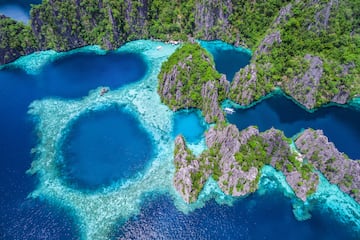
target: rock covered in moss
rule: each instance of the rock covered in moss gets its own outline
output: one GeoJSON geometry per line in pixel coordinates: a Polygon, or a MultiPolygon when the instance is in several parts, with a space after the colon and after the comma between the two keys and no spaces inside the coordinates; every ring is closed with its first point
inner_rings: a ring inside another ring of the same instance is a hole
{"type": "Polygon", "coordinates": [[[185,108],[197,108],[201,109],[207,122],[224,121],[224,115],[220,107],[220,103],[225,97],[229,88],[229,84],[224,75],[219,74],[215,69],[213,60],[209,53],[196,43],[186,43],[180,48],[163,64],[159,77],[159,83],[158,92],[162,101],[174,111],[185,108]]]}
{"type": "Polygon", "coordinates": [[[305,201],[307,197],[316,191],[319,181],[319,177],[314,168],[311,164],[304,162],[302,158],[297,153],[292,151],[289,145],[290,143],[290,139],[287,139],[281,131],[271,128],[260,135],[263,137],[266,147],[267,155],[270,159],[270,165],[276,169],[284,174],[288,183],[294,191],[295,195],[302,200],[305,201]]]}
{"type": "Polygon", "coordinates": [[[305,201],[308,195],[316,191],[318,183],[318,176],[314,171],[312,165],[304,162],[291,151],[288,140],[281,131],[273,129],[260,133],[257,128],[251,126],[241,131],[238,130],[235,125],[227,124],[223,123],[209,129],[206,135],[206,143],[208,147],[199,157],[194,157],[191,153],[185,146],[184,140],[179,136],[176,140],[175,160],[176,171],[174,181],[175,187],[183,197],[186,202],[191,202],[195,200],[208,177],[211,175],[217,182],[224,193],[234,196],[244,196],[257,190],[262,167],[265,165],[270,165],[284,173],[287,181],[294,191],[297,197],[305,201]]]}
{"type": "Polygon", "coordinates": [[[10,62],[16,59],[20,56],[32,53],[38,50],[38,47],[33,34],[30,27],[21,22],[18,22],[12,19],[0,14],[0,65],[10,62]]]}
{"type": "Polygon", "coordinates": [[[185,202],[189,203],[194,202],[197,198],[200,191],[211,173],[211,170],[200,165],[204,164],[195,156],[191,152],[187,147],[184,140],[183,136],[177,136],[175,140],[175,154],[174,163],[176,167],[176,171],[173,180],[174,185],[176,189],[181,195],[185,202]]]}

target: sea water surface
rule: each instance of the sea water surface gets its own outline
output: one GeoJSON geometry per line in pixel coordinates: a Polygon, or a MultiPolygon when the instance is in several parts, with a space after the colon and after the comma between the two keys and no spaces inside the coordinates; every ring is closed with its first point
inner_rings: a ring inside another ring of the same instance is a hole
{"type": "MultiPolygon", "coordinates": [[[[126,54],[109,54],[102,56],[91,54],[75,54],[49,64],[38,75],[29,75],[19,69],[7,68],[0,71],[0,109],[2,113],[0,148],[1,159],[0,186],[0,239],[79,239],[79,227],[71,212],[67,212],[55,203],[25,197],[36,187],[36,179],[25,174],[31,163],[30,149],[36,144],[36,132],[33,132],[33,125],[27,114],[28,106],[33,100],[49,97],[69,99],[84,97],[88,91],[99,86],[109,86],[114,89],[138,80],[146,73],[146,66],[140,55],[126,54]]],[[[300,222],[295,219],[292,210],[293,200],[284,196],[282,192],[275,189],[264,194],[255,193],[244,199],[237,199],[232,206],[220,205],[211,199],[203,208],[185,214],[174,207],[172,196],[156,194],[150,197],[143,196],[143,205],[137,215],[123,222],[113,232],[113,239],[277,239],[357,239],[358,235],[353,233],[351,227],[340,222],[335,215],[318,205],[313,208],[311,219],[300,222]]],[[[65,156],[71,151],[79,156],[66,164],[64,171],[74,175],[69,175],[78,185],[80,178],[85,179],[81,187],[91,191],[98,186],[122,178],[121,171],[141,171],[138,169],[132,170],[131,162],[119,168],[108,168],[96,157],[109,151],[115,151],[118,142],[135,140],[129,138],[130,133],[122,135],[124,124],[136,128],[125,131],[139,131],[137,120],[111,109],[104,112],[91,114],[82,118],[74,124],[68,140],[70,144],[64,148],[65,156]],[[94,152],[94,164],[84,161],[81,155],[88,153],[85,146],[96,146],[100,148],[100,152],[94,152]],[[106,139],[97,143],[95,134],[102,138],[101,130],[110,131],[108,127],[115,130],[111,134],[112,144],[106,146],[106,139]],[[85,171],[100,171],[96,175],[85,171]],[[114,175],[107,179],[108,174],[114,175]],[[93,127],[96,131],[90,132],[93,127]]],[[[198,142],[202,138],[204,129],[200,115],[191,111],[176,115],[174,121],[174,135],[183,134],[191,141],[198,142]]],[[[347,119],[352,117],[358,120],[358,111],[348,108],[348,115],[342,113],[328,119],[328,123],[335,127],[342,122],[348,123],[349,131],[359,135],[358,124],[350,124],[347,119]]],[[[259,124],[264,130],[268,126],[258,123],[259,117],[264,110],[260,108],[255,115],[238,116],[252,125],[259,124]]],[[[281,103],[267,108],[267,116],[277,116],[279,111],[283,111],[285,105],[281,103]]],[[[300,125],[296,125],[296,119],[291,119],[286,134],[291,135],[298,132],[300,125]]],[[[304,119],[303,113],[298,106],[289,104],[288,112],[298,112],[297,119],[304,119]]],[[[332,139],[346,139],[341,130],[336,132],[332,139]]],[[[342,108],[321,108],[325,115],[342,108]]],[[[315,114],[308,121],[320,121],[324,116],[315,114]]],[[[143,139],[143,131],[137,139],[143,139]]],[[[359,154],[359,148],[355,148],[355,154],[359,154]]],[[[134,161],[140,160],[134,156],[134,161]]]]}
{"type": "MultiPolygon", "coordinates": [[[[30,154],[31,150],[36,144],[37,138],[32,119],[31,120],[27,114],[29,104],[35,100],[50,97],[59,97],[68,99],[79,98],[87,95],[90,90],[100,86],[107,86],[113,89],[138,80],[146,74],[146,65],[142,58],[135,54],[125,53],[101,55],[80,53],[71,55],[57,61],[50,63],[37,75],[30,75],[18,68],[8,67],[0,71],[0,109],[1,113],[0,124],[1,131],[0,146],[0,234],[0,239],[78,239],[77,228],[72,220],[72,215],[45,202],[38,199],[27,199],[27,195],[33,191],[37,183],[36,179],[24,173],[29,169],[34,156],[30,154]]],[[[102,149],[109,146],[98,146],[102,149]]],[[[117,167],[112,170],[117,171],[117,167]]]]}

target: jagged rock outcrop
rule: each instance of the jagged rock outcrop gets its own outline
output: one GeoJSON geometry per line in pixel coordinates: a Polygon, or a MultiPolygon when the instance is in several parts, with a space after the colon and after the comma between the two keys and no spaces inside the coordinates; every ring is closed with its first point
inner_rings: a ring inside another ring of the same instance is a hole
{"type": "MultiPolygon", "coordinates": [[[[323,4],[321,9],[315,13],[314,19],[315,21],[308,26],[308,30],[314,30],[317,32],[319,32],[325,30],[329,27],[329,22],[331,11],[333,8],[336,9],[338,8],[338,0],[329,0],[327,3],[323,4]]],[[[309,3],[313,5],[318,4],[317,1],[312,1],[309,3]]]]}
{"type": "Polygon", "coordinates": [[[176,167],[176,172],[173,179],[173,182],[176,189],[187,203],[195,201],[206,180],[207,180],[211,173],[210,168],[205,168],[200,165],[205,163],[200,162],[191,152],[186,146],[185,142],[182,136],[178,136],[175,140],[175,154],[174,163],[176,167]]]}
{"type": "Polygon", "coordinates": [[[296,76],[291,80],[286,83],[284,87],[287,92],[295,99],[307,108],[310,109],[314,108],[316,104],[316,96],[318,92],[318,89],[320,85],[320,80],[323,74],[323,62],[320,57],[308,54],[303,58],[308,62],[309,68],[302,73],[302,76],[296,76]]]}
{"type": "Polygon", "coordinates": [[[256,63],[251,63],[244,68],[240,71],[236,73],[230,87],[229,98],[233,101],[242,105],[249,105],[254,101],[265,95],[269,92],[264,86],[265,83],[259,81],[257,74],[258,71],[256,63]]]}
{"type": "Polygon", "coordinates": [[[278,17],[275,20],[272,25],[272,28],[274,28],[280,24],[282,22],[286,22],[291,15],[292,13],[291,8],[292,10],[292,4],[290,3],[284,7],[280,9],[278,17]]]}
{"type": "Polygon", "coordinates": [[[291,151],[289,144],[286,140],[286,138],[282,132],[273,128],[261,134],[263,138],[266,145],[267,156],[271,158],[270,165],[276,169],[284,173],[286,180],[291,187],[294,191],[297,197],[304,201],[306,200],[307,196],[316,191],[319,180],[319,178],[310,165],[303,164],[303,159],[295,153],[291,151]]]}
{"type": "Polygon", "coordinates": [[[174,179],[175,188],[180,192],[186,202],[191,202],[195,200],[206,180],[211,174],[216,181],[224,193],[234,196],[244,196],[257,190],[260,173],[262,166],[266,165],[270,165],[284,173],[287,181],[294,191],[297,197],[305,201],[308,196],[316,191],[319,179],[313,168],[310,164],[303,162],[301,158],[291,151],[288,141],[281,131],[273,129],[260,133],[257,128],[251,126],[239,132],[235,125],[217,125],[209,129],[206,135],[206,143],[209,148],[196,158],[191,153],[185,146],[184,140],[180,137],[176,138],[175,149],[175,161],[176,171],[174,179]]]}
{"type": "Polygon", "coordinates": [[[266,35],[260,44],[257,48],[253,56],[253,60],[255,61],[258,56],[264,54],[268,54],[270,51],[274,43],[276,43],[280,44],[281,42],[281,40],[280,31],[276,31],[267,35],[266,35]]]}
{"type": "MultiPolygon", "coordinates": [[[[217,83],[213,81],[209,81],[202,85],[202,87],[201,94],[203,98],[201,109],[205,114],[205,118],[206,122],[220,121],[224,121],[225,119],[224,114],[219,104],[219,94],[220,90],[217,83]]],[[[226,79],[225,75],[222,75],[219,81],[220,86],[224,89],[228,89],[229,82],[226,79]]]]}
{"type": "Polygon", "coordinates": [[[295,143],[298,149],[309,162],[313,164],[315,168],[322,172],[327,179],[332,183],[338,185],[343,192],[347,193],[360,203],[360,161],[352,160],[342,153],[338,151],[334,144],[327,139],[322,130],[317,130],[307,129],[298,137],[295,143]]]}
{"type": "Polygon", "coordinates": [[[240,151],[241,145],[245,145],[252,136],[256,136],[260,133],[256,128],[250,127],[239,133],[238,129],[233,125],[229,125],[225,127],[216,129],[212,127],[206,134],[206,141],[209,148],[220,146],[219,153],[221,157],[218,164],[221,173],[217,181],[218,181],[219,187],[227,194],[235,196],[243,196],[255,191],[257,188],[257,178],[259,174],[259,170],[253,166],[248,169],[242,168],[242,166],[235,158],[235,154],[240,151]]]}
{"type": "Polygon", "coordinates": [[[224,114],[220,107],[220,102],[224,100],[229,90],[229,83],[224,75],[219,74],[215,69],[214,63],[209,54],[196,43],[187,43],[175,52],[173,56],[163,65],[161,73],[159,75],[159,83],[158,92],[162,101],[174,111],[185,108],[197,108],[201,109],[207,123],[213,122],[224,121],[224,114]]]}
{"type": "Polygon", "coordinates": [[[205,40],[220,39],[225,35],[230,36],[230,25],[228,19],[232,12],[232,0],[201,0],[196,2],[195,13],[195,35],[199,36],[205,40]]]}

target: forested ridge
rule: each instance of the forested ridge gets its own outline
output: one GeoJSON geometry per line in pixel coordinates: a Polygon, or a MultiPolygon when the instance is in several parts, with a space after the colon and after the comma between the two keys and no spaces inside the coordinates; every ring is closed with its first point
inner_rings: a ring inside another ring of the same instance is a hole
{"type": "Polygon", "coordinates": [[[308,0],[304,1],[266,0],[247,1],[241,0],[181,0],[171,1],[149,0],[62,0],[44,0],[42,4],[32,6],[30,24],[26,25],[0,16],[0,64],[8,63],[23,55],[39,50],[54,49],[58,51],[64,51],[88,45],[99,45],[106,49],[115,49],[129,41],[139,39],[179,40],[200,39],[208,40],[219,39],[229,43],[250,48],[254,53],[250,65],[237,74],[231,87],[229,97],[236,102],[245,105],[257,100],[278,86],[307,108],[311,109],[332,101],[342,104],[359,95],[360,89],[360,0],[308,0]],[[241,94],[245,89],[249,92],[245,95],[241,94]]]}

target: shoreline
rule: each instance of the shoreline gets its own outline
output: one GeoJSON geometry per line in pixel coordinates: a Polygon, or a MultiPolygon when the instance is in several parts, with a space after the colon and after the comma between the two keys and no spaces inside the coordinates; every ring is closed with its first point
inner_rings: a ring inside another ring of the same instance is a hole
{"type": "MultiPolygon", "coordinates": [[[[149,161],[143,172],[138,174],[124,183],[118,182],[100,191],[85,194],[73,189],[69,189],[56,179],[53,170],[47,172],[48,167],[53,168],[47,158],[56,158],[56,148],[53,156],[48,148],[53,146],[41,138],[36,147],[40,158],[34,160],[31,172],[38,173],[39,184],[30,196],[43,198],[50,202],[56,203],[68,209],[76,216],[74,221],[80,226],[80,234],[82,238],[95,239],[104,239],[103,234],[108,233],[118,220],[128,219],[138,213],[143,201],[147,198],[142,195],[153,192],[170,194],[177,209],[185,213],[189,213],[203,206],[210,199],[215,199],[217,203],[230,205],[236,199],[223,193],[214,181],[209,180],[201,192],[197,201],[192,204],[186,204],[175,190],[171,180],[174,165],[172,161],[173,151],[173,143],[167,135],[172,133],[168,128],[175,114],[161,103],[156,90],[157,82],[157,74],[160,70],[161,64],[176,47],[153,41],[140,40],[125,44],[114,52],[135,52],[143,55],[149,67],[144,77],[139,81],[111,91],[99,99],[97,88],[88,95],[78,100],[43,99],[33,102],[29,111],[30,115],[38,117],[40,122],[35,123],[38,129],[48,132],[48,140],[57,143],[66,130],[67,120],[61,117],[63,113],[58,109],[67,109],[63,106],[70,106],[70,114],[67,119],[75,121],[77,116],[81,116],[84,111],[105,107],[113,103],[129,104],[136,118],[145,118],[146,120],[139,120],[144,124],[144,128],[148,131],[156,132],[155,141],[161,141],[157,149],[165,151],[149,161]],[[142,105],[143,101],[148,100],[156,102],[156,109],[150,111],[147,106],[142,105]],[[45,126],[62,125],[65,120],[65,125],[57,130],[48,128],[45,126]],[[63,120],[51,119],[54,113],[63,120]],[[159,112],[166,114],[164,119],[160,119],[159,112]],[[156,48],[159,44],[163,47],[159,52],[156,48]],[[159,134],[166,134],[163,140],[159,134]],[[151,88],[146,90],[147,84],[151,88]],[[131,198],[124,198],[125,194],[131,198]],[[58,133],[51,132],[54,130],[58,131],[58,133]],[[144,96],[140,96],[142,91],[144,96]]],[[[55,54],[51,52],[42,56],[41,53],[34,57],[26,57],[18,62],[15,66],[35,74],[50,61],[55,61],[59,58],[68,55],[65,53],[55,54]]],[[[85,46],[84,51],[94,53],[105,54],[107,53],[97,47],[91,48],[85,46]]],[[[82,51],[78,49],[67,54],[74,54],[82,51]]],[[[290,193],[289,198],[293,199],[290,193]]]]}

